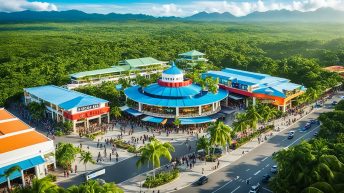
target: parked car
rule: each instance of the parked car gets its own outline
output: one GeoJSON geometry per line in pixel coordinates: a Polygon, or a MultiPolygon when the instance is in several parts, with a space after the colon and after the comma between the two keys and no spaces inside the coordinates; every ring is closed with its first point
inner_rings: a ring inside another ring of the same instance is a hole
{"type": "Polygon", "coordinates": [[[313,125],[311,124],[316,124],[317,120],[315,119],[313,119],[309,121],[310,124],[313,125]]]}
{"type": "Polygon", "coordinates": [[[200,178],[199,179],[197,182],[198,185],[202,185],[208,182],[208,177],[207,176],[203,176],[200,178]]]}
{"type": "Polygon", "coordinates": [[[261,187],[260,183],[255,184],[257,185],[251,186],[251,188],[249,192],[250,193],[258,193],[259,192],[261,187]]]}
{"type": "Polygon", "coordinates": [[[266,175],[263,175],[261,182],[262,180],[262,183],[268,183],[271,177],[269,174],[264,174],[266,175]]]}
{"type": "Polygon", "coordinates": [[[315,138],[318,134],[318,132],[315,132],[314,134],[315,138]]]}
{"type": "Polygon", "coordinates": [[[294,137],[295,131],[290,131],[288,135],[288,139],[292,139],[294,137]]]}
{"type": "Polygon", "coordinates": [[[272,172],[273,174],[277,173],[277,165],[273,165],[271,168],[270,172],[271,170],[271,174],[272,172]]]}
{"type": "Polygon", "coordinates": [[[337,101],[333,101],[332,104],[334,106],[338,104],[338,102],[337,101]]]}

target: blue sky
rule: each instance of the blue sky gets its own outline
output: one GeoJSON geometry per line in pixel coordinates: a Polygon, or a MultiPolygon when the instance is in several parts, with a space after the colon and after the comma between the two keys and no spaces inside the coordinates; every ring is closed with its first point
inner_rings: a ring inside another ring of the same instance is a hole
{"type": "Polygon", "coordinates": [[[176,16],[185,17],[202,11],[211,12],[229,12],[237,16],[243,16],[255,11],[264,11],[285,9],[289,10],[312,11],[324,7],[329,7],[341,10],[344,10],[344,0],[173,0],[175,1],[167,0],[33,0],[0,0],[0,11],[7,12],[11,12],[27,10],[40,11],[60,11],[74,9],[83,11],[89,13],[100,13],[105,14],[113,12],[118,13],[138,13],[156,16],[176,16]]]}

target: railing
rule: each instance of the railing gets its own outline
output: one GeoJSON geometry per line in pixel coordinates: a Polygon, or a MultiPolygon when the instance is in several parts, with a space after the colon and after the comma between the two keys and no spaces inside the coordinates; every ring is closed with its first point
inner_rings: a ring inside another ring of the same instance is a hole
{"type": "MultiPolygon", "coordinates": [[[[184,114],[186,115],[179,114],[178,118],[188,118],[199,117],[211,115],[217,113],[221,110],[221,106],[214,110],[216,111],[209,111],[202,113],[201,114],[201,115],[197,113],[191,114],[184,114]]],[[[177,116],[174,114],[168,114],[156,113],[148,111],[143,111],[141,112],[147,115],[158,117],[169,118],[174,118],[177,116]]]]}
{"type": "MultiPolygon", "coordinates": [[[[89,82],[79,83],[74,83],[65,85],[66,88],[69,89],[74,89],[83,86],[92,85],[96,85],[100,84],[104,82],[108,82],[112,81],[113,82],[117,81],[121,78],[128,78],[132,79],[136,78],[136,74],[132,74],[129,76],[122,74],[121,76],[110,78],[102,78],[99,80],[89,80],[89,82]]],[[[162,71],[160,70],[154,70],[156,71],[151,71],[150,73],[144,72],[138,74],[142,75],[140,76],[147,75],[158,73],[162,71]]]]}

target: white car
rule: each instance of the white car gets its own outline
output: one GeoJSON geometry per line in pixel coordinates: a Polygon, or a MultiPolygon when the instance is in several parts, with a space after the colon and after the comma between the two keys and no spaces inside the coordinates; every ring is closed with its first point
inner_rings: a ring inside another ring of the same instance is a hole
{"type": "Polygon", "coordinates": [[[260,183],[255,184],[257,185],[251,186],[251,188],[249,192],[250,193],[258,193],[260,191],[260,187],[261,187],[260,183]]]}
{"type": "Polygon", "coordinates": [[[277,165],[273,165],[271,168],[270,172],[271,170],[271,174],[272,172],[273,174],[277,173],[277,165]]]}

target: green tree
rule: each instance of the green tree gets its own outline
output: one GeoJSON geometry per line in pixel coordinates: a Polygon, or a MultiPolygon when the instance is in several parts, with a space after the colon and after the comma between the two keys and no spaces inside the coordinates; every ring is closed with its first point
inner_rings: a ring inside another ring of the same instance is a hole
{"type": "Polygon", "coordinates": [[[170,161],[172,159],[171,152],[174,152],[174,148],[172,144],[168,142],[163,143],[156,139],[152,139],[151,142],[140,148],[139,150],[141,154],[139,159],[136,164],[137,167],[141,167],[143,165],[147,163],[149,167],[149,163],[152,163],[153,169],[153,175],[155,179],[155,168],[160,167],[160,157],[164,157],[170,161]]]}
{"type": "Polygon", "coordinates": [[[210,145],[209,140],[205,137],[203,136],[197,140],[197,150],[199,150],[203,149],[207,155],[209,153],[209,149],[210,145]]]}
{"type": "Polygon", "coordinates": [[[59,187],[54,183],[53,183],[51,178],[47,177],[40,179],[36,178],[32,180],[32,184],[33,185],[22,188],[16,188],[15,193],[56,193],[63,192],[63,189],[59,187]]]}
{"type": "Polygon", "coordinates": [[[0,174],[0,177],[5,177],[7,179],[8,189],[9,190],[11,190],[11,186],[10,179],[11,175],[12,175],[16,172],[21,172],[21,167],[17,165],[15,165],[5,170],[3,174],[0,174]]]}
{"type": "Polygon", "coordinates": [[[81,154],[80,158],[80,162],[82,162],[84,164],[85,168],[85,173],[87,170],[87,164],[90,163],[94,164],[96,163],[93,158],[91,152],[87,151],[88,152],[84,151],[81,151],[80,156],[81,154]]]}
{"type": "Polygon", "coordinates": [[[111,108],[111,115],[115,117],[117,119],[121,117],[122,116],[122,112],[120,108],[117,106],[115,106],[111,108]]]}
{"type": "Polygon", "coordinates": [[[64,169],[68,169],[74,161],[76,157],[79,152],[79,149],[75,147],[74,146],[73,144],[69,143],[60,143],[62,142],[58,143],[55,155],[56,155],[56,160],[58,165],[62,166],[64,169]]]}
{"type": "Polygon", "coordinates": [[[258,122],[263,119],[262,118],[262,117],[257,110],[256,107],[252,106],[250,106],[246,112],[246,114],[247,120],[250,126],[254,129],[258,128],[257,127],[258,122]]]}
{"type": "MultiPolygon", "coordinates": [[[[227,125],[226,125],[221,121],[216,121],[216,122],[209,126],[208,130],[210,135],[210,139],[209,141],[210,145],[215,146],[220,146],[225,147],[226,145],[231,143],[231,136],[232,128],[227,125]]],[[[213,151],[215,151],[215,148],[213,148],[213,151]]],[[[214,155],[214,152],[213,153],[214,155]]]]}
{"type": "Polygon", "coordinates": [[[30,102],[27,107],[28,107],[28,109],[32,118],[37,121],[40,120],[44,118],[44,115],[46,108],[44,104],[45,103],[30,102]]]}
{"type": "Polygon", "coordinates": [[[180,119],[177,117],[176,116],[173,123],[179,130],[179,127],[181,123],[180,119]]]}
{"type": "Polygon", "coordinates": [[[65,190],[66,193],[124,193],[124,191],[117,186],[117,185],[113,183],[109,183],[101,184],[97,181],[93,180],[88,180],[88,181],[84,183],[77,186],[78,185],[74,185],[70,187],[65,190]]]}

